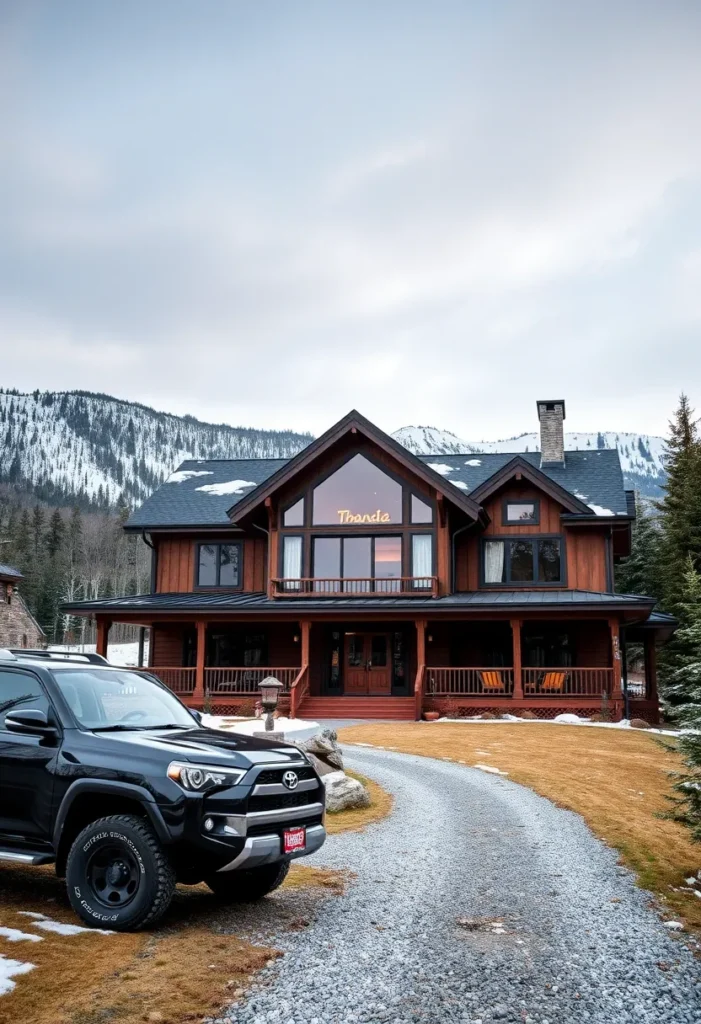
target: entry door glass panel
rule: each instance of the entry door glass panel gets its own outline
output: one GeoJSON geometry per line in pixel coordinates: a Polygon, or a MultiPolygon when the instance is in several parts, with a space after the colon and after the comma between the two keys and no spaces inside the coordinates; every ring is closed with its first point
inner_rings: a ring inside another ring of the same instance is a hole
{"type": "Polygon", "coordinates": [[[371,650],[370,663],[372,668],[383,668],[387,666],[387,637],[384,635],[373,635],[371,638],[371,650]]]}
{"type": "Polygon", "coordinates": [[[363,667],[365,662],[364,651],[364,634],[352,634],[348,636],[348,667],[355,668],[363,667]]]}
{"type": "Polygon", "coordinates": [[[401,537],[375,537],[374,564],[374,575],[376,579],[375,590],[383,593],[399,591],[401,585],[400,580],[402,573],[402,542],[401,537]]]}
{"type": "Polygon", "coordinates": [[[370,578],[372,573],[371,568],[371,553],[372,541],[370,537],[350,537],[343,540],[343,577],[352,582],[344,583],[344,591],[354,593],[365,592],[371,590],[370,578]]]}

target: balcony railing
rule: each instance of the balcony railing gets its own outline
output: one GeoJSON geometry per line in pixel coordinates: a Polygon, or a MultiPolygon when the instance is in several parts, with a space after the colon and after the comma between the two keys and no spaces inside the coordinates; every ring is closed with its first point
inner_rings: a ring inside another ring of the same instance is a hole
{"type": "Polygon", "coordinates": [[[427,666],[425,670],[425,691],[427,695],[436,696],[449,695],[512,696],[514,677],[512,668],[471,668],[466,667],[448,668],[427,666]]]}
{"type": "Polygon", "coordinates": [[[213,694],[253,694],[257,694],[262,680],[268,676],[272,676],[284,685],[283,693],[289,692],[290,687],[300,671],[300,667],[258,667],[206,667],[204,671],[204,689],[213,694]]]}
{"type": "Polygon", "coordinates": [[[144,670],[156,676],[170,689],[175,693],[179,695],[189,695],[194,691],[196,671],[195,667],[157,667],[144,668],[144,670]]]}
{"type": "Polygon", "coordinates": [[[604,691],[611,695],[613,684],[613,668],[599,668],[559,667],[557,668],[523,668],[522,673],[524,696],[535,697],[586,696],[600,696],[604,691]]]}
{"type": "Polygon", "coordinates": [[[438,579],[434,575],[423,577],[375,578],[272,578],[273,596],[280,597],[312,597],[316,598],[331,597],[436,597],[438,593],[438,579]]]}

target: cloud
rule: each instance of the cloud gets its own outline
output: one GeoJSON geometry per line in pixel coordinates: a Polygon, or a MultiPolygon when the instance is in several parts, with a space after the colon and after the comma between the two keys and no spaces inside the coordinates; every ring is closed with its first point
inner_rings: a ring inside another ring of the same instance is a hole
{"type": "Polygon", "coordinates": [[[0,143],[0,192],[10,199],[0,250],[0,331],[12,341],[3,379],[20,387],[93,387],[206,418],[320,430],[353,405],[390,430],[406,422],[432,422],[466,436],[500,436],[532,426],[534,398],[552,391],[566,395],[573,426],[662,430],[679,388],[700,377],[697,242],[701,213],[701,71],[697,57],[699,9],[686,3],[564,6],[537,2],[499,11],[445,2],[428,15],[422,5],[402,5],[405,18],[359,5],[351,11],[301,6],[297,20],[282,13],[279,21],[215,12],[192,21],[186,7],[153,5],[135,43],[128,32],[134,9],[80,18],[76,2],[71,40],[60,33],[49,6],[38,4],[29,20],[18,6],[10,51],[11,85],[20,102],[12,134],[0,143]],[[679,355],[657,365],[661,350],[679,355]]]}

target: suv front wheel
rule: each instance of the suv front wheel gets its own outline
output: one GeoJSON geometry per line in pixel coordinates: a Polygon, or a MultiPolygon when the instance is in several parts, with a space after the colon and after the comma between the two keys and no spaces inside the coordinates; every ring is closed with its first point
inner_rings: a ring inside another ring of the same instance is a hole
{"type": "Polygon", "coordinates": [[[99,819],[82,830],[76,838],[68,856],[66,877],[69,899],[75,911],[89,925],[119,931],[132,931],[152,924],[164,914],[170,904],[175,886],[175,873],[150,825],[140,817],[129,815],[114,815],[99,819]]]}
{"type": "Polygon", "coordinates": [[[252,869],[212,874],[204,880],[221,902],[234,903],[254,902],[281,886],[289,871],[289,861],[282,861],[252,869]]]}

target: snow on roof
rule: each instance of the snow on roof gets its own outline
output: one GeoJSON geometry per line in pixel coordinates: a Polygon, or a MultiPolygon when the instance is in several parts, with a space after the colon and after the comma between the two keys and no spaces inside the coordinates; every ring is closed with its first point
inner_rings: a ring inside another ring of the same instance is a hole
{"type": "Polygon", "coordinates": [[[454,472],[454,468],[449,465],[442,463],[428,463],[429,467],[435,471],[443,475],[447,475],[449,473],[454,472]]]}
{"type": "Polygon", "coordinates": [[[468,491],[468,486],[465,482],[458,480],[450,480],[449,482],[454,486],[462,490],[468,491]]]}
{"type": "Polygon", "coordinates": [[[206,470],[179,470],[172,473],[164,483],[180,483],[192,478],[213,475],[212,471],[206,470]]]}
{"type": "Polygon", "coordinates": [[[482,465],[482,461],[479,459],[471,459],[465,461],[465,465],[473,467],[477,467],[482,465]]]}
{"type": "Polygon", "coordinates": [[[603,516],[613,516],[614,514],[612,510],[603,507],[595,504],[589,503],[588,507],[594,511],[596,515],[603,516]]]}
{"type": "Polygon", "coordinates": [[[195,490],[218,496],[229,495],[243,495],[243,488],[255,487],[258,485],[254,482],[237,479],[237,480],[216,483],[200,486],[195,490]]]}

